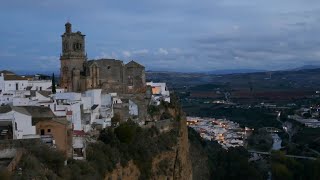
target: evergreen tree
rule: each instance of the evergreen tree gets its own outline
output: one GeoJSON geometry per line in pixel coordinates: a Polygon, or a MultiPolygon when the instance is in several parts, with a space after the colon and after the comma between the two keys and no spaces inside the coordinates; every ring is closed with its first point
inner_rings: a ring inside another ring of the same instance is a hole
{"type": "Polygon", "coordinates": [[[56,92],[55,78],[54,73],[52,75],[52,93],[55,94],[56,92]]]}

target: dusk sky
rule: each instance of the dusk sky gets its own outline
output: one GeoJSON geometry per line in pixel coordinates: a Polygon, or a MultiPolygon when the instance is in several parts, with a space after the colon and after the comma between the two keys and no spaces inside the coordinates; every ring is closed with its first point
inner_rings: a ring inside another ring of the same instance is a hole
{"type": "Polygon", "coordinates": [[[72,24],[73,31],[80,31],[86,35],[86,50],[89,59],[108,58],[115,58],[127,62],[133,59],[145,66],[147,70],[190,71],[209,71],[227,69],[262,69],[271,70],[288,69],[306,65],[320,65],[320,0],[134,0],[121,1],[116,0],[1,0],[0,5],[0,19],[2,24],[0,30],[0,69],[6,69],[23,72],[31,71],[46,72],[58,72],[60,67],[59,56],[61,52],[61,35],[64,31],[64,24],[69,20],[72,24]]]}

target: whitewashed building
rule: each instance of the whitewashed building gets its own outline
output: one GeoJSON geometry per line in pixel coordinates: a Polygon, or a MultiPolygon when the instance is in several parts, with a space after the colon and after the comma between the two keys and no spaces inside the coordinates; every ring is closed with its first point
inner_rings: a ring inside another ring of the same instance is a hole
{"type": "Polygon", "coordinates": [[[138,105],[134,102],[131,100],[129,100],[129,114],[133,116],[138,116],[139,115],[138,112],[138,105]]]}
{"type": "Polygon", "coordinates": [[[15,107],[7,105],[5,106],[0,107],[0,139],[25,139],[32,138],[36,137],[36,128],[32,123],[32,117],[30,113],[23,108],[21,107],[15,107]]]}
{"type": "Polygon", "coordinates": [[[151,104],[156,105],[160,105],[161,101],[169,102],[170,104],[170,92],[167,87],[166,83],[161,83],[147,82],[146,84],[149,86],[151,86],[152,90],[151,104]]]}

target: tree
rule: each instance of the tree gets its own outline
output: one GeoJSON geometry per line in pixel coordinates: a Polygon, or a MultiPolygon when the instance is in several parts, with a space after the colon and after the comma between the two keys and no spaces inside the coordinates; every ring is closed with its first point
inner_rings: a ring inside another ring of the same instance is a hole
{"type": "Polygon", "coordinates": [[[128,120],[128,122],[121,124],[116,128],[115,128],[114,132],[119,140],[123,143],[130,143],[133,139],[135,137],[138,126],[133,122],[129,122],[128,120]]]}
{"type": "Polygon", "coordinates": [[[113,117],[111,118],[111,122],[113,126],[117,126],[120,122],[121,121],[121,117],[119,113],[115,113],[113,117]]]}
{"type": "Polygon", "coordinates": [[[56,92],[55,78],[54,73],[52,75],[52,93],[55,94],[56,92]]]}

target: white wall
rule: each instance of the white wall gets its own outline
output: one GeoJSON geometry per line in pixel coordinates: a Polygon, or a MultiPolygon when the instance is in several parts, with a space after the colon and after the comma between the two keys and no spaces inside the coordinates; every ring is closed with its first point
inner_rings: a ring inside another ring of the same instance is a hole
{"type": "Polygon", "coordinates": [[[84,142],[85,142],[83,137],[73,136],[73,140],[72,144],[73,142],[72,147],[75,148],[84,148],[84,142]]]}
{"type": "Polygon", "coordinates": [[[32,120],[31,116],[26,115],[18,112],[17,111],[13,111],[14,120],[13,124],[17,123],[17,125],[16,129],[14,124],[13,127],[16,137],[16,139],[23,139],[23,136],[26,135],[35,135],[36,133],[36,127],[34,126],[32,126],[32,120]]]}
{"type": "Polygon", "coordinates": [[[81,120],[81,114],[80,103],[77,103],[70,105],[68,108],[69,111],[72,111],[72,115],[71,120],[73,124],[74,130],[83,130],[81,120]]]}
{"type": "Polygon", "coordinates": [[[170,93],[167,88],[166,83],[159,83],[147,82],[146,84],[152,87],[156,87],[160,88],[160,94],[164,96],[169,96],[170,94],[170,93]]]}
{"type": "Polygon", "coordinates": [[[4,75],[3,72],[0,76],[0,88],[1,92],[5,91],[5,86],[4,75]]]}
{"type": "Polygon", "coordinates": [[[91,110],[92,105],[91,98],[92,97],[83,97],[81,98],[81,102],[83,105],[83,109],[86,110],[91,110]]]}
{"type": "Polygon", "coordinates": [[[47,90],[50,86],[51,88],[52,84],[51,80],[39,80],[35,81],[31,80],[33,81],[28,81],[28,86],[32,86],[31,90],[47,90]]]}
{"type": "Polygon", "coordinates": [[[13,98],[13,106],[27,106],[31,104],[31,102],[29,98],[22,98],[18,97],[16,98],[17,97],[13,98]]]}
{"type": "Polygon", "coordinates": [[[101,105],[105,107],[109,107],[112,106],[112,98],[111,94],[105,94],[101,95],[101,105]]]}
{"type": "Polygon", "coordinates": [[[129,100],[129,114],[132,115],[136,115],[137,117],[138,113],[138,108],[137,103],[136,105],[133,101],[129,100]]]}
{"type": "Polygon", "coordinates": [[[113,104],[121,104],[122,102],[122,100],[121,99],[117,97],[113,97],[112,100],[113,100],[113,104]]]}
{"type": "Polygon", "coordinates": [[[13,102],[13,96],[14,98],[13,93],[2,93],[0,97],[0,105],[3,104],[12,104],[13,102]]]}
{"type": "Polygon", "coordinates": [[[87,97],[91,97],[92,104],[96,104],[100,106],[101,104],[101,89],[91,89],[93,90],[89,90],[85,92],[85,96],[87,97]]]}
{"type": "MultiPolygon", "coordinates": [[[[56,93],[64,93],[65,91],[65,89],[61,88],[56,88],[56,93]]],[[[52,91],[50,90],[52,89],[48,90],[48,91],[52,91]]]]}
{"type": "Polygon", "coordinates": [[[44,96],[38,92],[36,92],[36,99],[41,102],[44,102],[52,100],[50,99],[52,98],[44,96]]]}
{"type": "Polygon", "coordinates": [[[55,99],[58,99],[56,100],[61,99],[68,100],[72,102],[75,101],[81,101],[81,93],[69,92],[65,93],[57,93],[54,95],[55,99]]]}
{"type": "Polygon", "coordinates": [[[11,81],[6,80],[5,83],[5,91],[12,91],[21,90],[25,90],[28,85],[28,80],[9,80],[11,81]],[[16,86],[18,83],[18,89],[15,88],[17,88],[16,86]]]}

